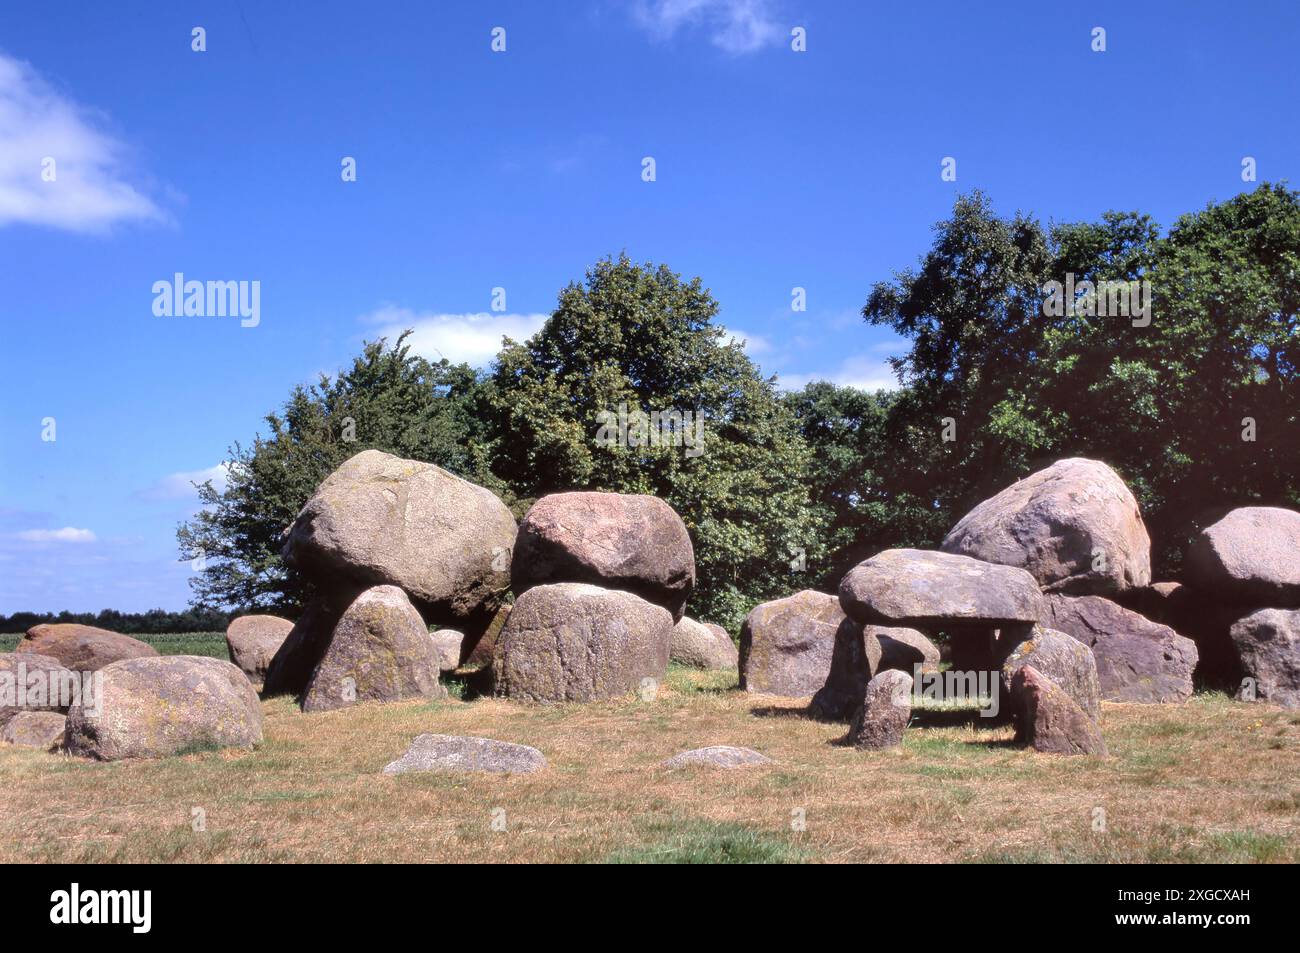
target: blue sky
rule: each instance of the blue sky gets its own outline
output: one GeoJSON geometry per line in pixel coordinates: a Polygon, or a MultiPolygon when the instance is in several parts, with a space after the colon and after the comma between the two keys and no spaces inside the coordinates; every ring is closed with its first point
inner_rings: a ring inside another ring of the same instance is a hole
{"type": "Polygon", "coordinates": [[[1242,191],[1241,158],[1255,156],[1260,181],[1300,177],[1300,72],[1294,68],[1300,5],[1293,2],[830,3],[801,0],[568,0],[562,3],[226,3],[8,4],[0,9],[0,324],[9,374],[0,396],[0,611],[183,608],[190,566],[177,561],[174,527],[197,507],[188,479],[219,466],[231,441],[249,439],[295,383],[338,368],[371,336],[412,323],[425,353],[484,362],[503,333],[525,337],[595,259],[622,251],[702,278],[722,304],[721,319],[787,387],[818,377],[861,386],[885,385],[892,337],[857,317],[872,283],[917,260],[957,192],[983,187],[999,208],[1062,221],[1095,217],[1108,208],[1145,210],[1160,222],[1242,191]],[[192,279],[261,282],[260,324],[242,328],[238,318],[155,317],[152,285],[179,272],[192,279]],[[807,312],[790,311],[792,287],[807,288],[807,312]],[[506,314],[489,311],[494,287],[506,288],[506,314]],[[357,159],[357,181],[341,181],[342,157],[357,159]],[[807,52],[790,49],[792,27],[806,29],[807,52]],[[957,159],[957,182],[941,181],[940,162],[957,159]],[[655,158],[657,181],[642,182],[642,157],[655,158]],[[193,27],[206,29],[206,52],[191,50],[193,27]],[[1095,26],[1106,28],[1106,52],[1090,49],[1095,26]],[[493,27],[505,28],[506,51],[491,51],[493,27]],[[42,180],[45,157],[55,158],[55,181],[42,180]]]}

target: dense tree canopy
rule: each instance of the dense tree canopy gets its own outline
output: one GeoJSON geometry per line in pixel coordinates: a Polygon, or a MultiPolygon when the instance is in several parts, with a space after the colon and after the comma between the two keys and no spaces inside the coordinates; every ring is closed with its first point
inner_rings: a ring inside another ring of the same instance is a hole
{"type": "Polygon", "coordinates": [[[1300,300],[1300,195],[1282,186],[1266,186],[1180,218],[1163,237],[1153,220],[1137,212],[1108,212],[1098,222],[1044,224],[1024,214],[1001,218],[980,193],[960,198],[917,265],[871,288],[862,314],[910,341],[895,363],[901,389],[873,394],[820,382],[784,396],[714,322],[719,306],[698,278],[685,281],[666,267],[608,258],[561,292],[556,310],[539,333],[525,343],[507,340],[489,372],[411,355],[404,341],[370,343],[345,372],[293,390],[282,411],[268,416],[269,433],[232,450],[228,485],[203,488],[204,510],[178,531],[185,558],[205,560],[195,580],[196,605],[295,608],[307,589],[279,560],[281,535],[319,481],[350,455],[370,447],[438,464],[496,491],[520,516],[539,495],[573,488],[653,493],[670,502],[687,522],[695,547],[700,582],[689,612],[733,628],[751,605],[810,584],[830,589],[854,562],[891,545],[934,545],[971,505],[1039,466],[1071,454],[1099,458],[1116,467],[1138,495],[1156,544],[1157,576],[1175,574],[1189,533],[1222,508],[1254,501],[1295,506],[1300,499],[1300,441],[1297,437],[1297,305],[1300,300]],[[1114,314],[1100,282],[1141,292],[1130,313],[1114,314]],[[1052,308],[1051,282],[1086,290],[1052,308]]]}

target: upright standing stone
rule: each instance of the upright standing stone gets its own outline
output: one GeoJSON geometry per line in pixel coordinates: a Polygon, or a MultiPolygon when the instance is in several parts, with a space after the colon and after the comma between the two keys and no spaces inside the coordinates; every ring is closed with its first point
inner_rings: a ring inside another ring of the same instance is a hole
{"type": "Polygon", "coordinates": [[[283,694],[302,695],[328,647],[339,620],[361,591],[353,588],[339,587],[326,590],[308,603],[286,638],[269,663],[263,686],[263,694],[268,697],[283,694]]]}
{"type": "Polygon", "coordinates": [[[1012,700],[1017,712],[1018,738],[1037,751],[1070,755],[1080,754],[1105,756],[1107,751],[1097,722],[1078,706],[1066,691],[1031,665],[1026,665],[1017,670],[1012,681],[1012,700]]]}
{"type": "Polygon", "coordinates": [[[440,659],[421,617],[404,592],[395,586],[376,586],[361,593],[341,616],[327,649],[312,677],[303,699],[303,710],[309,712],[335,709],[367,701],[389,702],[415,698],[445,698],[448,693],[439,681],[440,659]]]}
{"type": "Polygon", "coordinates": [[[1014,676],[1023,667],[1031,665],[1059,686],[1094,720],[1100,719],[1100,686],[1093,652],[1084,644],[1070,635],[1040,626],[1035,626],[1028,638],[1016,646],[1002,667],[1001,684],[1004,693],[1009,697],[1014,676]]]}
{"type": "Polygon", "coordinates": [[[667,669],[673,623],[670,612],[627,591],[605,589],[582,583],[561,583],[532,587],[518,597],[496,644],[492,670],[495,694],[513,699],[540,702],[585,702],[617,698],[642,689],[647,678],[655,685],[662,683],[667,669]]]}
{"type": "Polygon", "coordinates": [[[1300,708],[1300,610],[1262,609],[1242,619],[1231,628],[1231,637],[1238,650],[1245,677],[1251,681],[1243,686],[1242,697],[1248,698],[1252,693],[1256,699],[1290,708],[1300,708]]]}
{"type": "Polygon", "coordinates": [[[739,685],[742,690],[799,698],[811,697],[824,685],[830,672],[838,632],[845,626],[847,635],[861,637],[862,626],[848,620],[834,596],[810,590],[804,590],[794,595],[760,604],[749,613],[742,626],[739,650],[739,685]]]}
{"type": "Polygon", "coordinates": [[[904,731],[911,717],[911,694],[914,682],[910,675],[896,670],[881,672],[866,685],[863,700],[853,718],[848,737],[849,743],[860,749],[881,749],[896,746],[901,743],[904,731]]]}

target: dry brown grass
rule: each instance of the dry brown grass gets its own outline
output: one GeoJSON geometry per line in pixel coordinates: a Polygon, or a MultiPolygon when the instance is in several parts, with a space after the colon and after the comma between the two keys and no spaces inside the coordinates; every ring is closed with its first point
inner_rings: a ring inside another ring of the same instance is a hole
{"type": "Polygon", "coordinates": [[[1009,745],[1010,729],[989,727],[960,713],[927,713],[899,751],[866,754],[834,744],[845,728],[803,719],[798,702],[730,691],[734,677],[675,670],[656,701],[539,708],[490,699],[386,705],[304,716],[286,698],[264,702],[266,744],[254,752],[206,752],[163,761],[101,764],[13,749],[0,750],[0,861],[418,861],[560,862],[601,860],[748,859],[831,861],[1296,861],[1300,781],[1300,714],[1209,695],[1182,706],[1104,705],[1104,730],[1113,756],[1105,760],[1038,755],[1009,745]],[[381,775],[417,733],[430,732],[487,736],[534,745],[546,754],[551,768],[532,776],[381,775]],[[737,771],[667,770],[658,763],[680,750],[711,744],[741,744],[768,754],[774,766],[737,771]],[[206,832],[191,830],[192,808],[206,812],[206,832]],[[492,830],[493,810],[505,810],[506,831],[492,830]],[[1095,808],[1104,809],[1106,831],[1093,831],[1095,808]],[[806,816],[806,831],[790,828],[796,808],[806,816]]]}

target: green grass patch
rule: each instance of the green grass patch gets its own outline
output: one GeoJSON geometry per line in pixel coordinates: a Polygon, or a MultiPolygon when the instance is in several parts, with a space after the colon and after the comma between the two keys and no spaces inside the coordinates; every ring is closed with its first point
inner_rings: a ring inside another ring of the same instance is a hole
{"type": "Polygon", "coordinates": [[[782,838],[738,824],[695,821],[675,821],[655,826],[651,838],[644,843],[617,849],[606,856],[602,862],[616,864],[746,864],[799,863],[807,860],[806,853],[782,838]]]}

